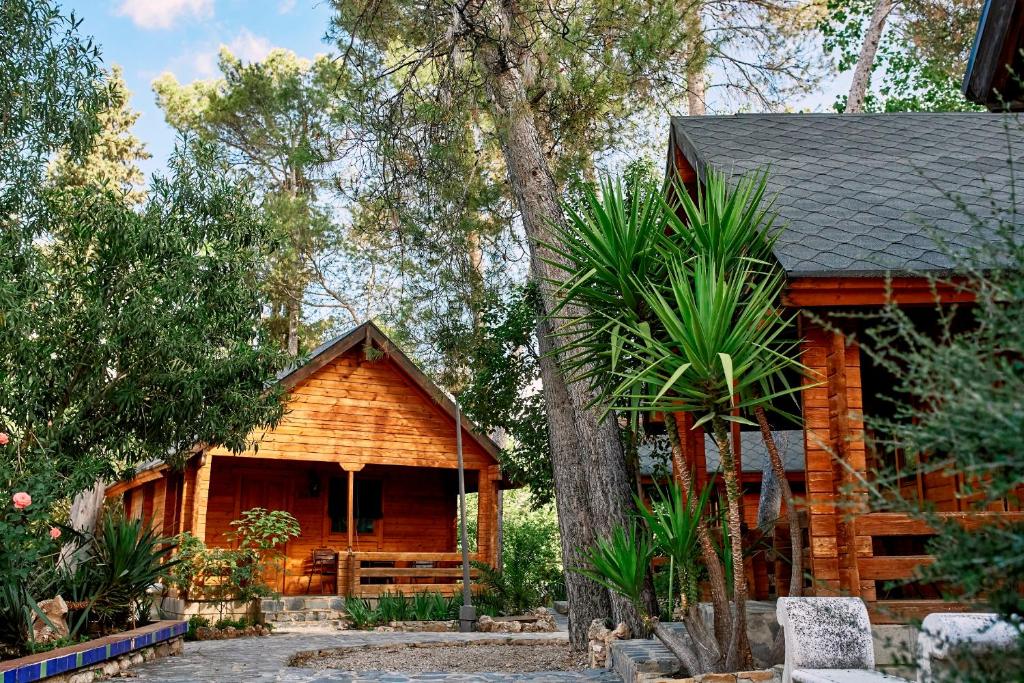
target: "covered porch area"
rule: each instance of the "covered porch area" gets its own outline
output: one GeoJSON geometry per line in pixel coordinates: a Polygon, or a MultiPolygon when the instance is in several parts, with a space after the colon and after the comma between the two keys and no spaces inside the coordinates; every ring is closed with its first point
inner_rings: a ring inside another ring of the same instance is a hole
{"type": "MultiPolygon", "coordinates": [[[[300,524],[302,534],[281,548],[284,555],[283,570],[266,580],[283,595],[352,595],[372,597],[385,592],[413,593],[427,591],[450,594],[460,589],[462,576],[457,527],[458,480],[456,468],[382,464],[360,464],[218,456],[202,467],[209,467],[208,499],[204,519],[199,520],[194,532],[210,546],[228,546],[231,524],[243,511],[256,507],[290,512],[300,524]]],[[[501,477],[495,466],[465,470],[467,493],[476,493],[476,538],[470,540],[471,560],[494,564],[497,550],[497,492],[501,477]]]]}

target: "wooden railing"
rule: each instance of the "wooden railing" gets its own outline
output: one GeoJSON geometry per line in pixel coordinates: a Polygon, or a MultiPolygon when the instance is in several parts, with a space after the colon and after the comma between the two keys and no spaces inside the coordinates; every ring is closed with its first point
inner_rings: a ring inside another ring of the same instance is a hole
{"type": "MultiPolygon", "coordinates": [[[[463,573],[461,565],[462,553],[372,552],[341,552],[339,556],[339,590],[341,594],[362,597],[375,597],[385,593],[400,592],[407,595],[425,591],[450,595],[461,590],[463,573]]],[[[471,578],[477,578],[479,571],[472,567],[471,578]]],[[[471,562],[479,559],[478,553],[469,555],[471,562]]]]}
{"type": "MultiPolygon", "coordinates": [[[[870,513],[861,515],[854,520],[855,534],[859,540],[868,537],[865,545],[872,548],[874,538],[913,537],[935,536],[935,529],[924,522],[900,513],[870,513]]],[[[863,581],[904,581],[913,577],[917,569],[935,561],[934,556],[927,554],[903,555],[880,555],[873,552],[871,556],[857,556],[856,561],[859,578],[863,581]]],[[[899,600],[877,600],[870,604],[874,622],[904,621],[910,618],[922,618],[926,613],[959,609],[956,604],[939,600],[922,600],[903,599],[899,600]]],[[[935,513],[944,521],[956,521],[968,529],[975,529],[989,524],[1024,521],[1024,512],[982,512],[957,512],[935,513]]]]}

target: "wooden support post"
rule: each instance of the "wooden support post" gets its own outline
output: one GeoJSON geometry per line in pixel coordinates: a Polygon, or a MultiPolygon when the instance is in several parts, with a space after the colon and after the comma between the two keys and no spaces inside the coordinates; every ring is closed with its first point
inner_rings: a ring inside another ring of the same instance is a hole
{"type": "Polygon", "coordinates": [[[348,545],[348,551],[351,552],[354,546],[354,528],[355,524],[354,515],[354,478],[355,472],[351,470],[347,470],[347,523],[348,545]]]}
{"type": "Polygon", "coordinates": [[[150,524],[158,536],[165,536],[170,535],[169,530],[165,529],[165,509],[167,501],[168,485],[168,481],[167,477],[162,477],[154,482],[155,487],[150,524]]]}
{"type": "Polygon", "coordinates": [[[206,529],[207,509],[212,468],[212,457],[203,453],[199,458],[198,467],[196,471],[192,508],[192,534],[201,541],[206,542],[206,529]]]}
{"type": "Polygon", "coordinates": [[[496,465],[478,471],[478,530],[477,549],[479,558],[492,566],[496,566],[497,560],[497,530],[498,518],[497,495],[497,478],[501,476],[496,465]]]}

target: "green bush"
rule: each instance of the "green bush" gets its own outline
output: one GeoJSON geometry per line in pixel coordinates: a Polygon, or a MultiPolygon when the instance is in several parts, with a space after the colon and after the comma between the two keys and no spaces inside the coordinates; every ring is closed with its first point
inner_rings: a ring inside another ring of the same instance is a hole
{"type": "Polygon", "coordinates": [[[485,590],[473,600],[484,608],[503,614],[519,614],[565,596],[564,577],[562,572],[557,519],[552,505],[537,507],[531,503],[528,492],[517,490],[506,492],[503,537],[502,567],[497,569],[481,563],[473,564],[479,572],[478,584],[485,590]]]}
{"type": "Polygon", "coordinates": [[[191,641],[196,640],[196,631],[200,628],[205,628],[210,626],[210,621],[208,618],[198,615],[192,615],[188,620],[188,625],[184,640],[191,641]]]}
{"type": "Polygon", "coordinates": [[[269,511],[262,508],[253,508],[242,513],[241,519],[231,522],[233,530],[225,534],[229,541],[236,544],[236,548],[208,548],[203,541],[186,532],[178,537],[177,563],[171,574],[172,583],[189,599],[233,600],[249,600],[275,594],[263,578],[271,568],[283,572],[283,556],[278,547],[300,534],[299,524],[290,513],[283,511],[269,511]]]}
{"type": "Polygon", "coordinates": [[[363,629],[377,624],[380,620],[380,615],[379,611],[373,608],[368,599],[351,596],[345,599],[345,606],[344,610],[351,625],[357,629],[363,629]]]}

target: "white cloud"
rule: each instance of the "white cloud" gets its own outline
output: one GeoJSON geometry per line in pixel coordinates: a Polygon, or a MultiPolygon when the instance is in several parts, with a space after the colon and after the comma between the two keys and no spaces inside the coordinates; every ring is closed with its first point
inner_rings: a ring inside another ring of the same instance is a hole
{"type": "Polygon", "coordinates": [[[268,39],[254,34],[246,28],[243,27],[234,39],[226,45],[230,52],[242,61],[253,62],[261,61],[272,50],[272,45],[268,39]]]}
{"type": "Polygon", "coordinates": [[[278,6],[278,10],[280,14],[286,14],[292,11],[296,5],[297,0],[281,0],[278,6]]]}
{"type": "Polygon", "coordinates": [[[145,29],[170,29],[181,16],[190,16],[197,19],[212,17],[214,0],[123,0],[117,10],[117,15],[129,17],[135,25],[145,29]]]}

